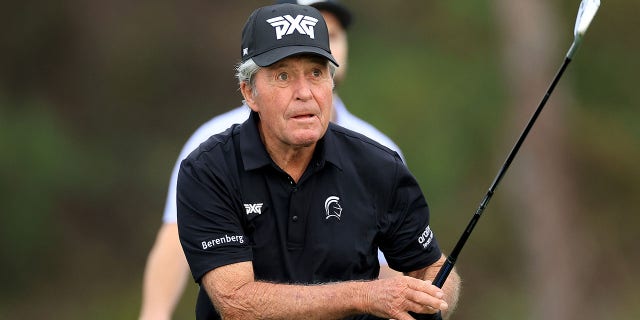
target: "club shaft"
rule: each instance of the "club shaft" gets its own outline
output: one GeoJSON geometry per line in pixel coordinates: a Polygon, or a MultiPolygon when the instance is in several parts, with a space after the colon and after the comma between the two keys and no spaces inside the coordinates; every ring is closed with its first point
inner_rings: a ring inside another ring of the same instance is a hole
{"type": "MultiPolygon", "coordinates": [[[[492,197],[498,185],[504,176],[518,152],[520,148],[543,109],[546,103],[560,79],[565,70],[572,59],[570,56],[566,56],[562,64],[546,92],[543,98],[516,142],[496,176],[487,192],[454,248],[450,254],[434,279],[433,284],[441,289],[453,268],[458,258],[458,256],[463,248],[485,209],[492,197]]],[[[572,48],[575,46],[572,43],[572,48]]]]}

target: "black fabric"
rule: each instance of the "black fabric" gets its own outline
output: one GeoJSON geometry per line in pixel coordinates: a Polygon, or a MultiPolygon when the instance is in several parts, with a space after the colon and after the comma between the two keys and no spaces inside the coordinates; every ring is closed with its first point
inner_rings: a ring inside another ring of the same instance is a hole
{"type": "Polygon", "coordinates": [[[330,51],[328,29],[323,17],[319,11],[313,7],[286,3],[258,8],[250,15],[242,31],[241,58],[242,62],[252,59],[259,66],[267,66],[287,57],[298,54],[313,54],[323,56],[337,66],[338,64],[330,51]]]}
{"type": "Polygon", "coordinates": [[[204,289],[200,289],[197,298],[195,313],[196,311],[196,320],[215,319],[221,319],[220,315],[216,311],[208,295],[204,289]]]}
{"type": "MultiPolygon", "coordinates": [[[[330,123],[326,134],[318,143],[312,160],[297,184],[271,160],[262,143],[257,129],[258,115],[252,112],[249,120],[209,139],[183,161],[178,178],[178,224],[181,242],[194,278],[198,283],[205,273],[220,266],[252,260],[256,279],[281,283],[312,284],[340,281],[376,279],[380,271],[377,256],[378,247],[383,251],[390,266],[399,271],[412,271],[428,266],[441,258],[440,250],[429,228],[429,211],[421,190],[397,153],[361,135],[330,123]]],[[[213,307],[208,299],[198,298],[198,314],[208,314],[213,307]]],[[[365,315],[350,319],[376,319],[365,315]]],[[[207,296],[201,288],[201,295],[207,296]]]]}

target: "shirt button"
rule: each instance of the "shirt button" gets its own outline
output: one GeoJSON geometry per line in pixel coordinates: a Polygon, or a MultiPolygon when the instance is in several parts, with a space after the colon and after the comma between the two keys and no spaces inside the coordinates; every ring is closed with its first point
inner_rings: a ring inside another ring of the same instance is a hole
{"type": "Polygon", "coordinates": [[[292,221],[295,222],[298,220],[298,216],[297,215],[292,217],[292,221]]]}
{"type": "Polygon", "coordinates": [[[299,187],[296,186],[292,187],[292,191],[295,192],[299,191],[298,190],[298,188],[299,187]]]}

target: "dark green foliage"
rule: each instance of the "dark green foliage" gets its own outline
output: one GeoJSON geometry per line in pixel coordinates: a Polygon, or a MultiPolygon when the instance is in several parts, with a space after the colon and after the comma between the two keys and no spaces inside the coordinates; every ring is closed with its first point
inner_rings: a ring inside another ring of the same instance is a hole
{"type": "MultiPolygon", "coordinates": [[[[160,223],[169,174],[184,140],[204,121],[241,103],[232,69],[238,59],[240,28],[251,11],[265,1],[219,2],[93,1],[13,2],[0,16],[0,216],[1,265],[0,319],[52,318],[69,319],[129,319],[137,317],[144,264],[160,223]]],[[[505,109],[509,95],[494,10],[490,1],[442,2],[434,1],[376,2],[360,0],[346,2],[357,10],[351,37],[349,75],[339,91],[350,110],[387,133],[400,147],[426,193],[433,212],[433,222],[444,250],[451,249],[497,171],[523,123],[509,124],[505,109]]],[[[634,0],[605,1],[569,71],[557,89],[573,97],[565,108],[572,165],[576,173],[577,193],[593,246],[593,269],[594,313],[621,320],[640,317],[637,266],[640,256],[637,249],[638,199],[640,192],[640,96],[638,88],[640,42],[636,41],[638,1],[634,0]],[[612,282],[601,286],[613,272],[612,282]]],[[[524,318],[527,295],[519,246],[509,204],[497,195],[457,264],[466,282],[459,313],[469,320],[473,311],[490,315],[492,319],[524,318]]],[[[577,1],[564,0],[557,4],[562,47],[557,49],[558,67],[571,39],[577,1]]],[[[191,282],[175,318],[193,318],[194,286],[191,282]]]]}

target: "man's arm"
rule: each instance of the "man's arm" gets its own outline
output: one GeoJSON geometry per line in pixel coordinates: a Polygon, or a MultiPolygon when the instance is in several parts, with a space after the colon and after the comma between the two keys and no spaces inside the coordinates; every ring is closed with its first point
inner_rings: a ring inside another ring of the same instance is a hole
{"type": "Polygon", "coordinates": [[[241,262],[216,268],[206,273],[201,282],[223,319],[336,319],[358,314],[372,314],[377,316],[405,320],[412,319],[407,311],[422,313],[434,313],[438,310],[447,308],[447,304],[441,298],[444,294],[440,289],[425,281],[406,276],[370,281],[358,281],[340,282],[317,285],[297,285],[279,284],[255,281],[252,262],[241,262]]]}
{"type": "Polygon", "coordinates": [[[159,230],[155,243],[149,255],[144,273],[142,297],[142,304],[139,319],[144,320],[150,319],[159,320],[170,319],[178,302],[184,290],[189,271],[187,262],[179,241],[177,223],[164,223],[159,230]]]}
{"type": "Polygon", "coordinates": [[[385,264],[381,264],[380,266],[380,270],[378,278],[381,279],[389,278],[391,277],[402,276],[403,274],[390,268],[389,266],[385,264]]]}
{"type": "MultiPolygon", "coordinates": [[[[461,280],[454,267],[443,286],[442,290],[444,291],[444,299],[448,305],[448,310],[442,310],[442,315],[444,319],[447,319],[452,313],[457,305],[461,284],[461,280]]],[[[433,281],[441,267],[446,262],[446,258],[443,254],[440,259],[435,263],[425,268],[407,273],[405,275],[424,280],[433,281]]]]}

